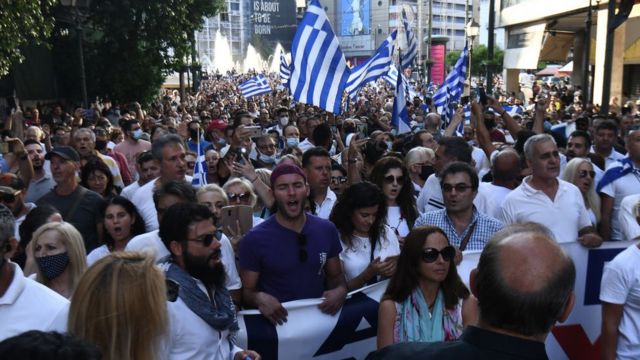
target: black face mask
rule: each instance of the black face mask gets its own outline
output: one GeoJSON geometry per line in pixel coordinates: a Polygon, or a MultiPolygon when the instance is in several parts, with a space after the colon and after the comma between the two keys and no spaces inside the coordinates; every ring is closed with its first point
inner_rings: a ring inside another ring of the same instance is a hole
{"type": "Polygon", "coordinates": [[[95,149],[99,151],[102,151],[106,149],[107,145],[107,141],[103,140],[96,140],[95,143],[95,149]]]}
{"type": "Polygon", "coordinates": [[[420,175],[419,175],[422,180],[426,181],[429,176],[435,173],[435,170],[433,166],[431,165],[425,165],[421,166],[421,171],[420,175]]]}

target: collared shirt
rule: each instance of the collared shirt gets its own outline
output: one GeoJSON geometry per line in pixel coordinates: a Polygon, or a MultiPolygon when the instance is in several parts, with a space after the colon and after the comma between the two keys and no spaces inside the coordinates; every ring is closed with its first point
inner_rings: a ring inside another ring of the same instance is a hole
{"type": "MultiPolygon", "coordinates": [[[[604,170],[608,169],[611,165],[615,164],[618,160],[622,160],[626,157],[625,155],[618,152],[614,149],[612,148],[610,153],[609,155],[605,157],[605,169],[602,170],[604,170]]],[[[590,149],[591,154],[592,153],[596,153],[594,146],[592,145],[590,149]]]]}
{"type": "Polygon", "coordinates": [[[453,223],[448,216],[446,209],[437,210],[428,212],[420,216],[416,222],[415,226],[428,225],[436,226],[442,229],[447,236],[451,244],[458,247],[471,229],[474,223],[476,228],[474,228],[465,250],[482,250],[491,237],[504,226],[502,222],[496,219],[480,213],[474,206],[472,219],[461,234],[458,234],[453,223]]]}
{"type": "Polygon", "coordinates": [[[25,199],[26,202],[31,202],[35,203],[43,196],[56,186],[55,182],[52,178],[50,174],[46,173],[43,177],[38,180],[32,180],[29,185],[25,199]]]}
{"type": "MultiPolygon", "coordinates": [[[[611,238],[606,240],[631,240],[623,238],[622,229],[622,225],[620,221],[620,212],[622,200],[626,197],[631,195],[640,194],[640,175],[632,171],[631,171],[604,186],[600,190],[600,192],[612,198],[613,198],[613,204],[610,222],[611,230],[611,238]]],[[[609,171],[613,171],[617,167],[624,166],[619,161],[617,163],[608,168],[605,174],[609,173],[609,171]]],[[[640,171],[632,162],[631,165],[635,171],[640,171]]]]}
{"type": "Polygon", "coordinates": [[[321,204],[316,204],[316,213],[315,215],[319,217],[324,219],[328,219],[335,204],[337,200],[337,197],[333,191],[328,188],[325,198],[321,204]]]}
{"type": "Polygon", "coordinates": [[[522,183],[507,196],[502,204],[501,219],[505,225],[530,221],[545,225],[554,235],[557,242],[562,243],[576,241],[580,230],[591,225],[582,194],[576,186],[563,180],[556,180],[559,182],[557,191],[553,200],[544,191],[535,189],[528,184],[532,176],[527,176],[522,183]]]}

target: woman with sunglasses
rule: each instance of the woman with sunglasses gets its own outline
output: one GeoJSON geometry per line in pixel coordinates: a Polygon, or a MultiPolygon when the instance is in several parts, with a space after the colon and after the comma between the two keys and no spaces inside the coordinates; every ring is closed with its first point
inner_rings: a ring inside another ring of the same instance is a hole
{"type": "Polygon", "coordinates": [[[145,233],[145,224],[132,202],[125,198],[118,195],[108,200],[103,212],[104,230],[104,236],[105,244],[91,251],[87,257],[87,263],[90,266],[97,261],[115,251],[124,251],[127,244],[133,237],[145,233]]]}
{"type": "Polygon", "coordinates": [[[338,196],[342,194],[348,185],[347,182],[348,182],[347,171],[342,166],[337,164],[332,164],[331,175],[330,189],[338,196]]]}
{"type": "Polygon", "coordinates": [[[353,290],[389,277],[395,272],[397,256],[400,252],[399,244],[396,237],[384,223],[386,212],[385,201],[379,188],[370,182],[362,182],[349,186],[335,204],[329,219],[334,223],[339,232],[343,249],[340,255],[347,281],[348,290],[353,290]]]}
{"type": "Polygon", "coordinates": [[[586,158],[575,157],[567,163],[563,174],[562,179],[575,185],[578,187],[582,194],[584,202],[590,217],[591,223],[595,226],[600,222],[600,199],[595,190],[595,177],[596,175],[593,164],[586,158]]]}
{"type": "Polygon", "coordinates": [[[388,156],[377,161],[371,173],[371,181],[381,189],[385,199],[386,215],[385,223],[393,232],[397,238],[401,246],[405,236],[409,233],[409,229],[412,228],[418,216],[413,187],[408,170],[402,161],[396,157],[392,156],[388,156]]]}
{"type": "Polygon", "coordinates": [[[440,228],[428,226],[415,227],[406,237],[404,246],[399,256],[396,271],[391,278],[379,308],[377,342],[377,349],[396,343],[413,342],[454,341],[460,336],[464,327],[475,322],[477,316],[476,301],[459,277],[454,261],[456,251],[440,228]]]}
{"type": "MultiPolygon", "coordinates": [[[[248,180],[240,178],[235,178],[226,182],[223,186],[228,198],[229,205],[246,205],[255,208],[257,201],[257,196],[251,184],[248,180]]],[[[253,218],[253,222],[252,226],[255,227],[265,220],[254,215],[253,218]]]]}

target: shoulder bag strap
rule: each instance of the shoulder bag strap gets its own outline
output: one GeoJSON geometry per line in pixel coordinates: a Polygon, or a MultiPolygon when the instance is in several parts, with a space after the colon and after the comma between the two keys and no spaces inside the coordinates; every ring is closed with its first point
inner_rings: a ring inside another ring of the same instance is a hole
{"type": "Polygon", "coordinates": [[[470,239],[470,238],[474,232],[477,222],[477,220],[476,220],[469,230],[464,238],[461,243],[459,249],[461,250],[459,251],[464,251],[470,239]]]}

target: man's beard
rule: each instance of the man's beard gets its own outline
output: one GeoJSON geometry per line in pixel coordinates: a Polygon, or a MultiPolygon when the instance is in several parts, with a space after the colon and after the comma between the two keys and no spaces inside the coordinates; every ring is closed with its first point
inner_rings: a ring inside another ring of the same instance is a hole
{"type": "Polygon", "coordinates": [[[209,264],[209,260],[216,257],[221,258],[220,248],[207,257],[194,256],[185,251],[183,253],[185,269],[191,276],[200,280],[206,285],[218,288],[224,286],[225,278],[226,275],[224,270],[224,266],[221,260],[212,268],[209,264]]]}

